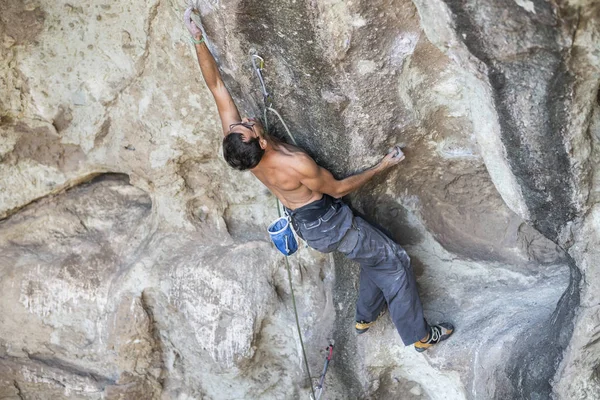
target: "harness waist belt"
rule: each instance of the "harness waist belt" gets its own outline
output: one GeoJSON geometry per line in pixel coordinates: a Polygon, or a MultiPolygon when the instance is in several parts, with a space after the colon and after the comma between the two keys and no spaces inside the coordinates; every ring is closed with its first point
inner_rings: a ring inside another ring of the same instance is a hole
{"type": "Polygon", "coordinates": [[[286,207],[285,209],[288,215],[296,222],[304,222],[304,223],[316,221],[323,216],[329,211],[336,200],[327,194],[323,194],[322,198],[305,205],[294,210],[289,209],[286,207]]]}

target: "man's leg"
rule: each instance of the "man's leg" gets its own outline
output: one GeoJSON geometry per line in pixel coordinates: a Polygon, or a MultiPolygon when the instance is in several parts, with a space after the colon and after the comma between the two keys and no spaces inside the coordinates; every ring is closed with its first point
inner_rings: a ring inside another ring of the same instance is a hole
{"type": "Polygon", "coordinates": [[[387,286],[385,294],[389,307],[390,315],[405,345],[410,345],[428,336],[429,328],[424,316],[421,301],[419,296],[416,282],[408,256],[404,250],[400,250],[397,258],[398,274],[398,279],[394,280],[392,285],[387,286]]]}
{"type": "Polygon", "coordinates": [[[336,214],[323,218],[315,226],[301,225],[300,229],[304,238],[311,247],[323,252],[328,252],[335,248],[350,258],[358,262],[378,288],[382,291],[388,302],[392,318],[405,345],[414,344],[419,352],[449,337],[454,329],[447,323],[448,329],[441,324],[429,329],[423,317],[423,312],[408,257],[403,249],[391,239],[359,217],[354,217],[348,206],[342,204],[337,209],[336,214]],[[415,343],[424,340],[421,344],[415,343]]]}
{"type": "Polygon", "coordinates": [[[359,334],[366,332],[377,319],[384,307],[385,307],[386,301],[382,291],[371,279],[363,267],[360,270],[359,290],[358,299],[356,305],[356,329],[359,334]]]}
{"type": "Polygon", "coordinates": [[[407,254],[400,246],[360,217],[355,217],[355,225],[358,230],[359,237],[353,250],[345,254],[350,258],[360,262],[362,270],[369,276],[371,282],[375,284],[383,293],[388,303],[391,317],[405,345],[410,345],[428,336],[428,327],[423,315],[422,305],[418,293],[416,283],[407,254]]]}

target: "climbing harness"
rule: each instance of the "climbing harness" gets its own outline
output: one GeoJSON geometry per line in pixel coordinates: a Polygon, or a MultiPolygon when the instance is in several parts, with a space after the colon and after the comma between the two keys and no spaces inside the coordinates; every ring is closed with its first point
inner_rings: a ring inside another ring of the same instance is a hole
{"type": "MultiPolygon", "coordinates": [[[[328,366],[332,358],[334,345],[332,340],[327,348],[328,353],[323,370],[318,384],[313,387],[312,379],[302,335],[292,281],[292,276],[288,256],[294,253],[297,249],[298,245],[290,226],[289,216],[282,216],[280,200],[277,198],[277,209],[279,218],[269,225],[268,229],[271,239],[280,252],[284,254],[296,325],[304,362],[311,388],[311,400],[320,400],[323,392],[323,386],[328,366]],[[318,393],[316,396],[315,388],[318,393]]],[[[251,56],[252,66],[259,80],[263,97],[264,111],[263,119],[267,132],[269,128],[268,123],[267,110],[276,115],[283,126],[294,145],[297,144],[287,125],[281,116],[276,110],[272,108],[272,100],[271,96],[267,90],[262,73],[264,66],[264,59],[256,54],[251,56]]]]}

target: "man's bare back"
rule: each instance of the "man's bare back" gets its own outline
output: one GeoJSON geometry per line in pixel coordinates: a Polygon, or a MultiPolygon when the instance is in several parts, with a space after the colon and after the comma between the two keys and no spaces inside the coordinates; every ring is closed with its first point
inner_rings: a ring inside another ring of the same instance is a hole
{"type": "Polygon", "coordinates": [[[250,171],[283,203],[281,204],[290,209],[295,209],[320,199],[324,193],[312,190],[301,182],[301,178],[294,167],[301,163],[306,162],[305,158],[309,156],[302,150],[295,146],[281,143],[272,147],[270,151],[266,151],[258,166],[250,171]]]}
{"type": "Polygon", "coordinates": [[[268,139],[266,140],[265,152],[260,162],[251,172],[288,208],[293,210],[320,199],[324,193],[336,198],[342,197],[358,188],[371,179],[374,175],[387,169],[403,160],[404,156],[399,147],[391,152],[377,165],[360,173],[341,180],[336,180],[329,171],[317,165],[313,159],[301,149],[295,146],[268,139]]]}

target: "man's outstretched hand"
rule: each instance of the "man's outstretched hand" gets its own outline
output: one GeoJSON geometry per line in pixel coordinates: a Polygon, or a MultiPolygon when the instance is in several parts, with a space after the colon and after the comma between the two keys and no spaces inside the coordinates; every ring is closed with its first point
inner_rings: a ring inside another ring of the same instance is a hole
{"type": "Polygon", "coordinates": [[[192,19],[191,16],[193,10],[191,6],[186,9],[186,10],[183,17],[186,27],[194,39],[199,40],[202,36],[202,32],[200,29],[192,19]]]}
{"type": "Polygon", "coordinates": [[[396,165],[405,159],[405,155],[404,154],[399,146],[395,146],[383,159],[378,166],[381,170],[386,170],[396,165]]]}

